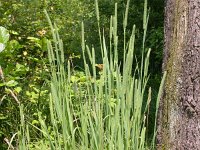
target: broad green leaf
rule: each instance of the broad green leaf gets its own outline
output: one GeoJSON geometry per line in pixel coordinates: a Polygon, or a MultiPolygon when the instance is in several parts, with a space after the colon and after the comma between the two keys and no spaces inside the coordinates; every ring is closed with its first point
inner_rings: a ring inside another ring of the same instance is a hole
{"type": "Polygon", "coordinates": [[[13,89],[18,93],[20,93],[21,90],[22,92],[22,88],[21,87],[17,87],[13,89]]]}
{"type": "Polygon", "coordinates": [[[5,86],[5,83],[0,83],[0,87],[5,86]]]}
{"type": "Polygon", "coordinates": [[[77,78],[75,76],[71,76],[71,82],[73,83],[77,81],[77,78]]]}
{"type": "Polygon", "coordinates": [[[2,52],[5,48],[5,44],[1,43],[0,44],[0,52],[2,52]]]}
{"type": "Polygon", "coordinates": [[[9,33],[7,29],[1,26],[0,27],[0,43],[6,44],[8,42],[9,38],[9,33]]]}
{"type": "Polygon", "coordinates": [[[19,35],[19,33],[13,30],[10,30],[10,34],[17,35],[19,35]]]}
{"type": "Polygon", "coordinates": [[[87,79],[86,76],[82,76],[84,77],[80,77],[79,81],[80,79],[80,82],[86,82],[87,79]]]}
{"type": "Polygon", "coordinates": [[[4,120],[7,119],[8,116],[1,113],[0,116],[0,120],[4,120]]]}
{"type": "Polygon", "coordinates": [[[37,120],[33,120],[32,122],[32,126],[33,125],[39,124],[39,121],[37,120]]]}
{"type": "Polygon", "coordinates": [[[27,37],[27,39],[32,41],[35,42],[39,41],[41,39],[34,37],[27,37]]]}
{"type": "Polygon", "coordinates": [[[11,80],[7,82],[6,85],[6,86],[11,87],[15,86],[19,83],[15,82],[17,81],[11,80]]]}

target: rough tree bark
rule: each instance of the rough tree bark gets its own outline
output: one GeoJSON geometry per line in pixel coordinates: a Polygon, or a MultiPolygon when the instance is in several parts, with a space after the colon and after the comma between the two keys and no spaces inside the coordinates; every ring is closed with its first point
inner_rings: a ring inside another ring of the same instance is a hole
{"type": "Polygon", "coordinates": [[[165,82],[163,94],[160,103],[158,118],[158,123],[157,146],[158,149],[175,150],[200,150],[200,0],[165,0],[165,44],[164,48],[163,71],[167,71],[167,76],[165,82]]]}

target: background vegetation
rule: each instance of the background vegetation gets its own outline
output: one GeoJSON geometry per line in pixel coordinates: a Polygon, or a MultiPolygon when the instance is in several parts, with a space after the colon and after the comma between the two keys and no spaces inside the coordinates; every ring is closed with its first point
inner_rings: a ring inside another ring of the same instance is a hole
{"type": "MultiPolygon", "coordinates": [[[[38,114],[40,114],[45,118],[49,118],[49,95],[50,69],[50,65],[48,61],[47,43],[47,39],[52,40],[49,25],[43,10],[46,9],[52,21],[56,23],[58,30],[63,41],[65,64],[69,61],[74,71],[73,76],[74,80],[80,80],[84,82],[84,76],[83,72],[84,68],[83,57],[81,45],[81,22],[84,21],[86,34],[85,39],[90,47],[95,47],[96,51],[96,64],[102,64],[100,45],[99,41],[97,24],[95,12],[95,5],[93,1],[87,0],[81,0],[67,1],[59,0],[53,1],[49,0],[41,1],[35,0],[29,1],[7,0],[0,3],[0,24],[9,30],[10,35],[10,39],[6,46],[6,50],[0,53],[0,64],[4,72],[5,80],[1,80],[0,89],[0,149],[7,149],[7,143],[17,131],[20,120],[20,115],[18,102],[14,99],[10,89],[17,97],[20,103],[24,105],[23,111],[26,115],[26,120],[35,126],[40,126],[38,114]]],[[[148,5],[150,8],[150,15],[148,25],[147,35],[145,47],[152,47],[149,70],[151,75],[147,86],[151,86],[152,94],[152,103],[150,109],[148,134],[150,138],[153,133],[155,106],[156,98],[161,76],[161,65],[163,41],[163,1],[159,0],[151,0],[148,5]]],[[[100,22],[101,30],[104,30],[105,37],[107,38],[109,34],[110,20],[110,16],[114,14],[114,3],[118,2],[118,33],[119,37],[123,37],[124,33],[123,28],[123,24],[124,12],[126,8],[126,1],[120,0],[99,0],[100,22]]],[[[136,32],[135,51],[138,61],[142,58],[141,45],[143,38],[143,11],[144,1],[130,0],[129,21],[127,25],[127,37],[130,37],[132,30],[132,25],[136,23],[136,32]]],[[[118,52],[119,54],[119,60],[123,60],[123,38],[119,38],[118,52]]],[[[41,138],[43,134],[39,134],[36,129],[31,129],[31,135],[35,138],[41,138]]]]}

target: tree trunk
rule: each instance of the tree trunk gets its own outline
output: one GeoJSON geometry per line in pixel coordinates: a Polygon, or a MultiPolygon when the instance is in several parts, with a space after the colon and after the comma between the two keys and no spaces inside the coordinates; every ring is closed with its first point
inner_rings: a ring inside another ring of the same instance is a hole
{"type": "Polygon", "coordinates": [[[164,89],[159,109],[158,120],[157,149],[168,149],[185,150],[200,150],[200,0],[165,0],[165,44],[164,48],[163,71],[167,71],[167,75],[164,87],[164,89]]]}

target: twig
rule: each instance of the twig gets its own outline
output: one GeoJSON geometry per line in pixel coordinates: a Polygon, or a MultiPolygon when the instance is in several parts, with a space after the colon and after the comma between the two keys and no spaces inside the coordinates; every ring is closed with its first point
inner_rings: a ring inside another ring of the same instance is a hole
{"type": "Polygon", "coordinates": [[[8,147],[14,150],[14,148],[11,144],[7,138],[4,138],[4,141],[10,146],[8,147]]]}
{"type": "Polygon", "coordinates": [[[3,81],[4,81],[4,76],[3,71],[0,65],[0,76],[3,81]]]}
{"type": "Polygon", "coordinates": [[[13,98],[14,98],[17,103],[20,104],[20,102],[14,93],[11,89],[8,89],[8,90],[13,98]]]}
{"type": "Polygon", "coordinates": [[[0,105],[1,105],[6,96],[5,94],[1,99],[0,101],[0,105]]]}

